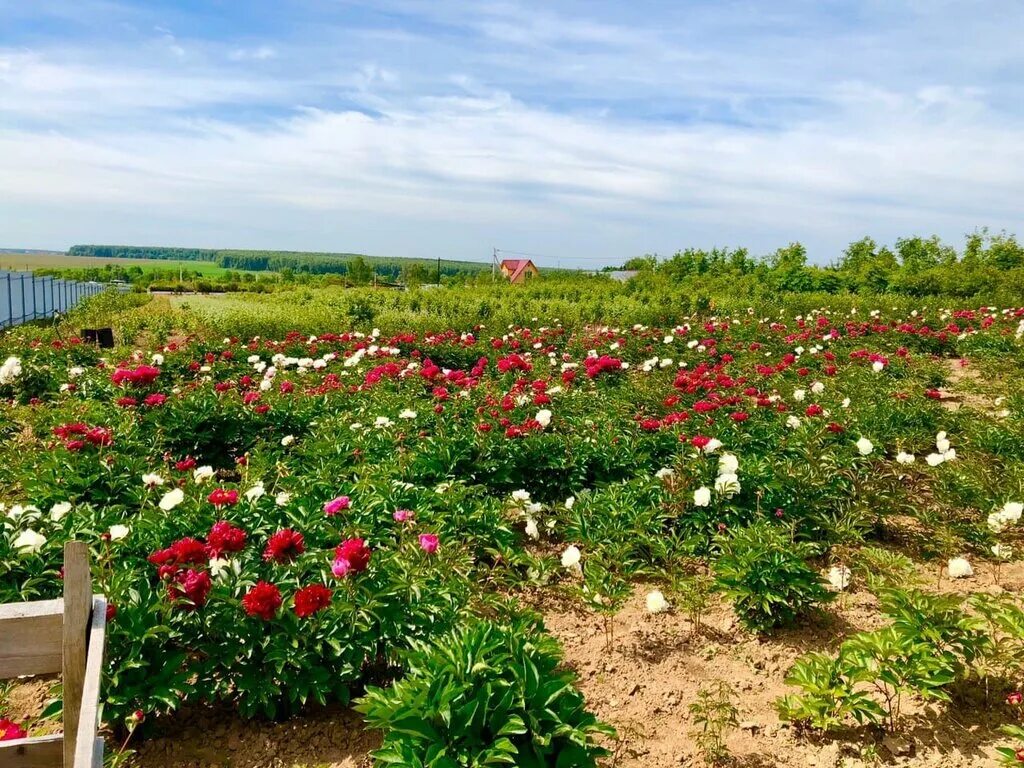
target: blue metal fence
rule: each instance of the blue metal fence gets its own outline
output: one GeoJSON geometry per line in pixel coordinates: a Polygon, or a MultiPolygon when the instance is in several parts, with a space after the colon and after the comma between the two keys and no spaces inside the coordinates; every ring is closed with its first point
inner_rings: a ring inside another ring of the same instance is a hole
{"type": "Polygon", "coordinates": [[[50,318],[57,312],[63,313],[73,308],[83,299],[105,290],[106,286],[101,283],[57,279],[50,276],[36,276],[30,272],[0,271],[0,329],[12,327],[33,320],[50,318]]]}

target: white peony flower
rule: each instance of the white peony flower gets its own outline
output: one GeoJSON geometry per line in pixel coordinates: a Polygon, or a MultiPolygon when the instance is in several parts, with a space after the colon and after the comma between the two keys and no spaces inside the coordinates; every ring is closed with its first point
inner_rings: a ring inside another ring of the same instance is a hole
{"type": "Polygon", "coordinates": [[[159,503],[159,508],[165,511],[170,511],[180,504],[184,499],[184,492],[179,488],[174,488],[163,496],[159,503]]]}
{"type": "Polygon", "coordinates": [[[831,568],[828,575],[828,580],[830,584],[835,590],[840,591],[847,589],[850,585],[851,575],[850,569],[843,565],[839,565],[831,568]]]}
{"type": "Polygon", "coordinates": [[[734,454],[728,453],[720,455],[718,464],[720,474],[735,474],[738,470],[738,459],[734,454]]]}
{"type": "Polygon", "coordinates": [[[896,455],[896,462],[900,464],[907,465],[912,464],[916,461],[916,457],[912,454],[901,451],[896,455]]]}
{"type": "Polygon", "coordinates": [[[14,541],[11,547],[22,554],[33,554],[39,551],[45,544],[47,540],[46,537],[31,529],[25,529],[14,541]]]}
{"type": "Polygon", "coordinates": [[[669,605],[661,590],[654,590],[646,595],[646,608],[649,613],[656,614],[668,611],[669,605]]]}
{"type": "Polygon", "coordinates": [[[530,493],[524,490],[520,489],[511,493],[513,500],[524,502],[529,502],[530,498],[530,493]]]}
{"type": "Polygon", "coordinates": [[[197,484],[202,484],[213,478],[215,473],[211,466],[203,465],[194,470],[193,475],[194,482],[197,484]]]}
{"type": "Polygon", "coordinates": [[[711,438],[706,445],[702,449],[705,454],[710,454],[722,447],[723,443],[715,438],[711,438]]]}
{"type": "Polygon", "coordinates": [[[569,496],[565,501],[563,505],[566,510],[571,510],[573,507],[576,501],[574,496],[569,496]]]}
{"type": "Polygon", "coordinates": [[[528,518],[525,525],[525,534],[531,539],[535,540],[539,539],[539,529],[536,520],[532,518],[528,518]]]}
{"type": "Polygon", "coordinates": [[[391,419],[385,416],[377,416],[374,422],[374,426],[378,428],[383,428],[390,427],[393,423],[391,419]]]}
{"type": "Polygon", "coordinates": [[[811,389],[812,393],[816,394],[820,394],[824,392],[825,386],[823,382],[817,381],[811,385],[811,389]]]}
{"type": "Polygon", "coordinates": [[[58,522],[67,514],[71,511],[72,507],[71,502],[62,502],[56,503],[51,507],[50,514],[51,520],[54,522],[58,522]]]}
{"type": "Polygon", "coordinates": [[[795,389],[793,393],[793,399],[798,402],[801,402],[805,399],[806,393],[804,389],[795,389]]]}
{"type": "Polygon", "coordinates": [[[165,481],[159,474],[153,473],[147,473],[142,476],[142,483],[148,488],[155,488],[163,485],[165,481]]]}
{"type": "Polygon", "coordinates": [[[550,425],[552,417],[552,412],[547,409],[540,409],[535,416],[536,421],[544,428],[546,428],[550,425]]]}
{"type": "Polygon", "coordinates": [[[872,370],[876,373],[880,372],[884,369],[884,364],[880,361],[875,361],[872,365],[872,370]]]}
{"type": "Polygon", "coordinates": [[[281,446],[286,447],[290,446],[294,443],[296,439],[294,435],[287,435],[282,438],[280,442],[281,446]]]}
{"type": "Polygon", "coordinates": [[[741,487],[738,477],[735,473],[722,473],[716,478],[715,485],[715,491],[727,497],[731,497],[740,491],[741,487]]]}
{"type": "Polygon", "coordinates": [[[1010,522],[1019,522],[1024,512],[1024,503],[1018,502],[1007,502],[1001,510],[1001,514],[1010,522]]]}
{"type": "Polygon", "coordinates": [[[709,506],[711,499],[711,490],[706,487],[701,487],[694,491],[693,498],[694,505],[698,507],[705,507],[709,506]]]}
{"type": "Polygon", "coordinates": [[[275,504],[278,506],[283,506],[287,505],[290,501],[292,497],[291,493],[282,491],[277,494],[275,498],[275,504]]]}
{"type": "Polygon", "coordinates": [[[258,483],[245,492],[245,498],[250,501],[255,501],[265,495],[265,489],[262,483],[258,483]]]}
{"type": "Polygon", "coordinates": [[[575,568],[578,569],[581,561],[581,551],[574,545],[570,545],[563,551],[561,558],[561,563],[564,568],[571,569],[575,568]]]}
{"type": "Polygon", "coordinates": [[[11,356],[0,367],[0,385],[8,385],[13,384],[16,379],[22,374],[22,367],[21,362],[17,357],[11,356]]]}
{"type": "Polygon", "coordinates": [[[930,467],[935,467],[941,464],[946,460],[944,454],[936,453],[930,453],[926,458],[926,462],[930,467]]]}
{"type": "Polygon", "coordinates": [[[118,541],[124,539],[130,533],[130,527],[123,525],[114,525],[109,528],[110,541],[118,541]]]}
{"type": "Polygon", "coordinates": [[[225,558],[211,558],[209,562],[210,573],[213,579],[218,580],[223,578],[233,570],[233,562],[225,558]]]}
{"type": "Polygon", "coordinates": [[[1013,549],[1007,545],[998,543],[991,547],[991,551],[996,558],[1001,560],[1008,561],[1013,557],[1013,549]]]}
{"type": "Polygon", "coordinates": [[[861,455],[865,456],[869,455],[873,452],[874,446],[872,442],[866,438],[862,437],[856,441],[856,447],[861,455]]]}
{"type": "Polygon", "coordinates": [[[948,561],[947,566],[948,573],[951,578],[956,579],[972,577],[974,574],[973,569],[969,562],[964,558],[953,558],[948,561]]]}
{"type": "Polygon", "coordinates": [[[794,429],[798,428],[801,424],[800,420],[797,416],[793,415],[789,415],[786,420],[786,424],[788,428],[794,429]]]}
{"type": "Polygon", "coordinates": [[[399,418],[404,419],[415,419],[417,416],[417,411],[410,409],[403,409],[399,414],[399,418]]]}
{"type": "Polygon", "coordinates": [[[656,472],[655,475],[656,478],[661,479],[674,476],[674,470],[670,468],[663,467],[656,472]]]}

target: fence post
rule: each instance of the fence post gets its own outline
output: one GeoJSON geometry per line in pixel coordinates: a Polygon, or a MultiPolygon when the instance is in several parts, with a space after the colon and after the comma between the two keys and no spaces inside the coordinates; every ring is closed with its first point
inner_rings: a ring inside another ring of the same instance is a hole
{"type": "Polygon", "coordinates": [[[8,270],[6,274],[7,282],[7,287],[9,324],[12,328],[14,324],[13,319],[13,301],[11,285],[11,274],[8,270]]]}
{"type": "Polygon", "coordinates": [[[92,605],[92,590],[88,548],[84,542],[72,541],[64,544],[64,582],[62,674],[64,708],[63,713],[63,732],[64,766],[73,766],[84,684],[87,652],[86,641],[92,605]]]}

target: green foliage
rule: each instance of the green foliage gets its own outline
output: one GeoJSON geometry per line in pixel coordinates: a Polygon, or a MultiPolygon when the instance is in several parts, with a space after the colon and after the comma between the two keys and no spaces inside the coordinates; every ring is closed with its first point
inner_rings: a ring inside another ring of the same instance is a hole
{"type": "Polygon", "coordinates": [[[875,631],[858,633],[843,643],[835,657],[815,652],[799,658],[788,674],[786,683],[801,688],[801,694],[784,696],[776,703],[781,717],[827,731],[842,726],[850,717],[859,723],[883,723],[891,732],[899,727],[904,700],[911,695],[927,700],[951,702],[951,686],[976,674],[1006,673],[1019,654],[1024,637],[1021,607],[1011,600],[982,597],[972,599],[972,605],[987,621],[964,609],[962,597],[887,588],[880,595],[883,610],[893,624],[875,631]]]}
{"type": "Polygon", "coordinates": [[[719,589],[733,601],[734,608],[741,622],[750,629],[765,631],[791,623],[817,605],[833,599],[834,594],[825,587],[816,571],[807,564],[806,559],[816,553],[816,548],[811,543],[791,541],[787,531],[778,525],[763,520],[719,538],[721,553],[715,563],[714,568],[719,589]]]}
{"type": "Polygon", "coordinates": [[[708,686],[702,686],[699,690],[696,698],[688,707],[694,726],[690,734],[707,766],[716,765],[724,761],[729,754],[725,742],[730,731],[738,725],[738,711],[734,703],[735,694],[727,682],[719,680],[708,686]]]}
{"type": "Polygon", "coordinates": [[[613,732],[585,709],[583,698],[573,687],[573,675],[561,668],[557,644],[531,619],[508,624],[476,620],[428,643],[420,643],[405,657],[406,675],[389,689],[370,688],[355,708],[364,714],[368,725],[384,731],[384,744],[375,754],[376,765],[397,765],[412,768],[448,768],[499,765],[562,768],[596,766],[596,758],[608,753],[594,742],[597,736],[613,736],[613,732]]]}

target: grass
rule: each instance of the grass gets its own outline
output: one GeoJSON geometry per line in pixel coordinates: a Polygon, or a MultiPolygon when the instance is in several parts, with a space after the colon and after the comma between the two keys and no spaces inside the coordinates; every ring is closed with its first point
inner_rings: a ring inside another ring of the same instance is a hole
{"type": "Polygon", "coordinates": [[[245,270],[228,270],[212,262],[190,261],[178,261],[154,259],[113,258],[73,256],[63,253],[0,253],[0,270],[31,271],[46,269],[82,269],[115,265],[127,268],[138,267],[144,272],[163,271],[177,271],[179,263],[186,273],[200,272],[202,276],[217,277],[231,271],[239,274],[245,270]]]}

